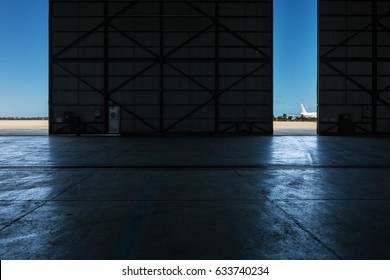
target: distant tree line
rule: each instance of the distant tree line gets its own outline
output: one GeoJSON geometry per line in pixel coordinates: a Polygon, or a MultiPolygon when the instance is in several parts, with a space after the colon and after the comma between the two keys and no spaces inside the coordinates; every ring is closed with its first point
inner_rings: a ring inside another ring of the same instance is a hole
{"type": "Polygon", "coordinates": [[[309,118],[301,116],[288,116],[285,114],[284,114],[281,116],[273,117],[274,121],[284,121],[307,122],[315,122],[318,120],[315,118],[309,118]]]}
{"type": "Polygon", "coordinates": [[[0,120],[48,120],[48,117],[0,117],[0,120]]]}

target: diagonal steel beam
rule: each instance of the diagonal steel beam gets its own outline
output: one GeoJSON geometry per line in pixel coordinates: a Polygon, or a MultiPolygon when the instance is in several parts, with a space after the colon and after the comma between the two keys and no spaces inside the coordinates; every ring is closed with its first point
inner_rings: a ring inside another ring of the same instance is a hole
{"type": "Polygon", "coordinates": [[[111,16],[108,16],[107,19],[108,22],[104,21],[89,31],[84,34],[80,37],[68,45],[60,51],[55,54],[54,57],[57,57],[72,47],[88,37],[100,28],[104,27],[105,25],[110,23],[110,22],[121,14],[125,12],[132,7],[140,2],[140,0],[135,0],[123,8],[115,14],[111,16]]]}
{"type": "MultiPolygon", "coordinates": [[[[114,100],[110,97],[108,99],[115,105],[121,107],[121,109],[125,111],[131,115],[133,117],[147,126],[153,130],[157,132],[158,132],[158,129],[157,129],[153,126],[137,115],[125,107],[114,100]]],[[[78,75],[75,74],[71,71],[62,65],[57,63],[54,63],[57,65],[72,76],[80,81],[95,91],[99,93],[104,96],[105,96],[105,93],[92,85],[88,82],[83,79],[78,75]]]]}
{"type": "Polygon", "coordinates": [[[231,129],[235,127],[237,125],[235,124],[231,124],[233,125],[229,126],[222,130],[222,132],[226,132],[231,129]]]}
{"type": "Polygon", "coordinates": [[[263,64],[256,68],[252,71],[246,75],[242,77],[237,81],[232,84],[223,90],[217,95],[215,95],[211,98],[200,105],[179,119],[164,130],[164,133],[168,131],[178,124],[186,119],[190,116],[192,115],[215,100],[216,96],[220,97],[223,94],[244,80],[248,77],[251,76],[263,67],[269,63],[263,63],[263,64]]]}
{"type": "Polygon", "coordinates": [[[255,70],[250,71],[250,72],[243,76],[235,82],[231,84],[231,85],[226,88],[222,90],[221,91],[219,95],[220,95],[231,89],[235,86],[240,83],[247,78],[255,74],[255,73],[269,63],[264,63],[262,64],[254,69],[255,70]]]}
{"type": "Polygon", "coordinates": [[[170,56],[177,51],[195,39],[208,30],[215,25],[213,24],[211,24],[198,32],[193,36],[181,44],[177,46],[172,50],[165,55],[166,57],[170,56]]]}
{"type": "MultiPolygon", "coordinates": [[[[190,38],[178,46],[175,47],[175,48],[165,55],[165,59],[173,54],[189,43],[194,40],[209,29],[215,25],[213,24],[206,26],[206,27],[195,34],[190,38]]],[[[186,77],[193,82],[206,91],[213,95],[214,95],[214,92],[203,85],[195,79],[179,69],[170,63],[171,62],[166,61],[167,65],[168,65],[174,69],[182,75],[186,77]]]]}
{"type": "Polygon", "coordinates": [[[112,94],[113,93],[119,90],[135,79],[137,78],[146,72],[160,61],[155,61],[136,74],[132,76],[125,81],[119,85],[114,89],[110,91],[109,92],[110,97],[112,94]]]}
{"type": "Polygon", "coordinates": [[[378,23],[377,23],[379,27],[380,27],[385,31],[390,34],[390,28],[383,24],[382,22],[378,21],[378,23]]]}
{"type": "Polygon", "coordinates": [[[354,38],[359,35],[364,31],[372,26],[372,23],[369,24],[360,30],[349,37],[332,48],[328,51],[321,55],[321,57],[325,57],[327,56],[334,51],[348,42],[354,38]]]}
{"type": "Polygon", "coordinates": [[[254,123],[252,123],[251,126],[260,130],[264,132],[265,133],[269,133],[269,131],[265,130],[265,129],[260,127],[254,123]]]}
{"type": "Polygon", "coordinates": [[[166,62],[167,66],[168,65],[179,73],[187,78],[206,91],[213,95],[214,95],[214,91],[211,90],[206,87],[200,83],[195,79],[184,72],[170,63],[171,62],[166,62]]]}
{"type": "Polygon", "coordinates": [[[148,127],[152,129],[153,131],[158,132],[159,132],[159,130],[147,122],[142,118],[137,115],[125,107],[121,104],[111,98],[110,97],[110,101],[114,104],[112,105],[118,106],[124,111],[131,115],[133,117],[137,120],[144,124],[148,127]]]}
{"type": "Polygon", "coordinates": [[[367,133],[371,133],[371,131],[370,131],[355,123],[354,122],[354,126],[359,129],[362,130],[362,131],[367,133]]]}
{"type": "MultiPolygon", "coordinates": [[[[348,75],[343,72],[334,66],[327,62],[323,61],[321,62],[326,65],[333,70],[352,83],[357,86],[365,92],[372,96],[373,92],[362,85],[356,81],[348,75]]],[[[390,103],[389,103],[381,98],[379,97],[378,96],[378,101],[382,102],[385,105],[390,107],[390,103]]]]}
{"type": "MultiPolygon", "coordinates": [[[[133,80],[141,75],[151,67],[156,64],[162,62],[160,61],[166,58],[160,58],[160,56],[151,51],[149,51],[157,60],[150,65],[139,73],[134,76],[133,76],[120,85],[116,88],[110,92],[110,94],[118,90],[123,87],[129,83],[133,80]]],[[[212,24],[203,29],[177,47],[169,52],[165,57],[171,55],[177,51],[181,48],[195,39],[214,25],[212,24]]],[[[194,79],[188,75],[174,67],[177,71],[192,81],[196,83],[204,89],[208,91],[211,91],[202,85],[194,79]]],[[[138,44],[142,47],[143,45],[132,38],[126,34],[122,33],[127,36],[125,37],[127,38],[133,42],[138,44]]],[[[171,67],[173,67],[172,64],[168,63],[171,67]]],[[[146,51],[147,50],[149,49],[145,47],[146,51]]]]}
{"type": "Polygon", "coordinates": [[[390,89],[390,83],[389,85],[382,89],[383,90],[378,91],[378,95],[380,95],[384,92],[390,89]]]}
{"type": "Polygon", "coordinates": [[[115,25],[109,24],[109,26],[121,34],[126,38],[135,44],[143,49],[150,54],[156,57],[158,57],[158,55],[144,45],[137,41],[133,38],[123,31],[114,26],[115,25]]]}
{"type": "Polygon", "coordinates": [[[69,74],[73,77],[77,79],[95,91],[103,95],[105,94],[104,91],[101,90],[95,87],[85,80],[83,79],[78,75],[77,75],[62,65],[57,62],[54,62],[54,63],[69,74]]]}
{"type": "Polygon", "coordinates": [[[212,21],[215,25],[219,25],[235,37],[246,44],[247,45],[255,50],[262,55],[267,58],[270,58],[270,56],[254,45],[244,38],[237,34],[238,33],[234,31],[229,28],[225,25],[218,21],[216,21],[214,17],[205,12],[204,11],[193,4],[186,0],[181,0],[186,4],[205,16],[206,17],[212,21]]]}
{"type": "MultiPolygon", "coordinates": [[[[364,31],[368,29],[373,25],[375,21],[372,22],[361,29],[349,37],[338,44],[328,51],[321,55],[321,57],[325,57],[327,56],[334,51],[348,42],[360,34],[364,31]]],[[[390,9],[388,12],[384,14],[377,18],[376,22],[378,22],[385,17],[389,15],[390,15],[390,9]]]]}
{"type": "MultiPolygon", "coordinates": [[[[184,42],[177,46],[175,48],[165,55],[165,57],[167,57],[173,54],[180,49],[189,43],[194,40],[209,29],[215,25],[213,24],[211,24],[198,32],[193,36],[184,42]]],[[[119,32],[128,39],[142,48],[151,54],[156,57],[159,57],[159,55],[158,55],[145,46],[139,42],[137,41],[126,33],[122,31],[113,25],[111,23],[110,26],[114,29],[119,32]]]]}
{"type": "Polygon", "coordinates": [[[328,62],[322,61],[322,63],[323,63],[340,75],[358,87],[362,90],[366,92],[371,95],[372,94],[371,90],[367,89],[367,88],[356,81],[348,75],[343,72],[334,66],[332,65],[328,62]]]}
{"type": "Polygon", "coordinates": [[[168,127],[164,129],[164,132],[167,132],[178,124],[180,123],[198,111],[213,101],[214,101],[215,97],[213,97],[211,98],[200,105],[188,113],[187,114],[176,121],[168,127]]]}
{"type": "Polygon", "coordinates": [[[337,124],[335,125],[333,125],[326,129],[320,132],[321,133],[326,133],[333,129],[337,128],[338,127],[337,124]]]}

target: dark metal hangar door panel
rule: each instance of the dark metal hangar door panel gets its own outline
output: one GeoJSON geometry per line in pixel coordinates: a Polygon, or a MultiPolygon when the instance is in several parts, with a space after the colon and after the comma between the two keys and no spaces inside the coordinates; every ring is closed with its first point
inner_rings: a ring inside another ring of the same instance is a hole
{"type": "Polygon", "coordinates": [[[318,92],[319,114],[319,134],[390,134],[390,6],[390,1],[371,0],[349,1],[333,1],[319,0],[319,81],[318,92]]]}
{"type": "Polygon", "coordinates": [[[110,133],[110,107],[120,107],[120,134],[146,133],[239,133],[272,134],[273,80],[272,58],[273,28],[273,1],[189,1],[185,0],[171,1],[60,1],[50,0],[50,133],[110,133]],[[73,113],[72,122],[64,122],[64,113],[73,113]],[[74,131],[76,126],[80,131],[74,131]]]}

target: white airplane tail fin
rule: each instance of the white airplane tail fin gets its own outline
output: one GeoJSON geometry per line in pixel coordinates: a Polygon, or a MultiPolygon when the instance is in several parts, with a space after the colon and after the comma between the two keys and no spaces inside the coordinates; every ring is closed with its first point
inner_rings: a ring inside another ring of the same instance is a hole
{"type": "Polygon", "coordinates": [[[303,114],[307,114],[307,112],[303,104],[300,104],[301,108],[301,112],[302,116],[303,114]]]}

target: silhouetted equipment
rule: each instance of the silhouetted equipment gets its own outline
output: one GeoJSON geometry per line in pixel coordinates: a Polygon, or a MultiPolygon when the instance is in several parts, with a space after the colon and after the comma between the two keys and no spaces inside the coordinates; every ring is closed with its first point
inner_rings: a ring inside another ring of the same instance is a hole
{"type": "Polygon", "coordinates": [[[109,133],[120,133],[120,107],[118,106],[110,106],[109,109],[109,133]]]}
{"type": "Polygon", "coordinates": [[[74,119],[74,115],[73,112],[64,112],[63,118],[63,122],[66,123],[73,123],[74,119]]]}
{"type": "Polygon", "coordinates": [[[341,134],[350,134],[356,131],[353,123],[352,120],[351,114],[339,114],[338,119],[338,133],[341,134]]]}
{"type": "Polygon", "coordinates": [[[319,125],[319,134],[351,133],[362,134],[390,134],[390,129],[390,53],[386,50],[390,48],[388,19],[390,12],[390,1],[358,0],[341,0],[337,1],[319,0],[319,41],[318,51],[319,59],[318,91],[319,125]]]}
{"type": "Polygon", "coordinates": [[[119,130],[120,134],[147,133],[235,133],[272,134],[273,90],[273,0],[251,1],[206,1],[202,0],[170,1],[62,1],[50,0],[50,133],[69,133],[65,123],[54,121],[70,110],[87,124],[86,133],[115,133],[119,130]],[[120,107],[120,119],[112,118],[109,108],[113,105],[120,107]],[[102,112],[101,117],[96,115],[96,108],[102,112]]]}

